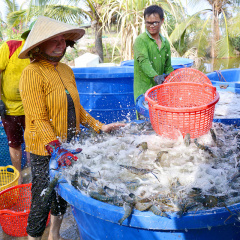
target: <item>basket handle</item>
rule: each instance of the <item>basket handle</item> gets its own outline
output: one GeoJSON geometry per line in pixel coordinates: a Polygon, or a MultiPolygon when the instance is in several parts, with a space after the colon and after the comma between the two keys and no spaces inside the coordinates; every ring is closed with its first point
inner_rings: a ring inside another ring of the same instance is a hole
{"type": "Polygon", "coordinates": [[[22,212],[18,212],[10,210],[4,209],[2,210],[0,210],[0,216],[2,214],[6,214],[11,215],[9,214],[14,215],[19,215],[17,216],[25,215],[30,213],[30,210],[29,210],[22,212]]]}
{"type": "Polygon", "coordinates": [[[216,92],[216,87],[212,85],[207,83],[203,83],[204,89],[204,91],[209,93],[209,89],[212,93],[216,92]]]}

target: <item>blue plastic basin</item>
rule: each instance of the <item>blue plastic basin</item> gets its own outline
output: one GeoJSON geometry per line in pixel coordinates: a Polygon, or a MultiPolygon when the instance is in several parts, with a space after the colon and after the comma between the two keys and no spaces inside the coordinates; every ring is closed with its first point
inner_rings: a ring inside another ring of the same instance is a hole
{"type": "Polygon", "coordinates": [[[148,118],[145,120],[150,121],[149,110],[149,109],[144,106],[143,103],[145,101],[145,97],[144,94],[140,95],[136,100],[136,110],[142,115],[146,118],[148,118]]]}
{"type": "MultiPolygon", "coordinates": [[[[229,218],[230,214],[226,209],[222,207],[194,212],[190,212],[180,218],[174,213],[170,214],[171,219],[159,216],[157,216],[150,212],[141,212],[135,209],[133,213],[127,220],[124,221],[122,226],[118,224],[118,220],[124,215],[124,211],[122,207],[119,207],[98,201],[82,194],[69,184],[62,178],[57,186],[57,192],[71,205],[72,211],[78,226],[81,237],[81,239],[88,240],[100,240],[104,239],[115,240],[124,240],[128,239],[137,240],[144,240],[148,239],[161,240],[232,240],[240,240],[240,222],[234,217],[229,218]]],[[[235,204],[227,207],[235,214],[239,214],[240,208],[240,204],[235,204]]],[[[227,124],[239,124],[240,122],[238,121],[227,119],[226,122],[219,119],[218,121],[227,124]]],[[[50,166],[50,177],[53,178],[57,171],[51,169],[56,166],[50,166]]]]}
{"type": "Polygon", "coordinates": [[[175,70],[181,68],[187,67],[191,67],[193,64],[193,60],[186,58],[171,58],[171,64],[174,69],[175,70]]]}
{"type": "Polygon", "coordinates": [[[226,88],[228,91],[240,93],[240,69],[238,68],[234,69],[229,69],[217,71],[215,71],[211,73],[206,74],[207,76],[211,81],[214,86],[218,86],[219,87],[223,85],[227,86],[228,84],[228,87],[226,88]]]}
{"type": "MultiPolygon", "coordinates": [[[[171,58],[171,64],[174,69],[174,70],[185,67],[189,67],[193,65],[193,60],[186,58],[173,58],[175,57],[171,58]]],[[[121,66],[134,66],[134,60],[126,60],[121,62],[121,66]]]]}
{"type": "Polygon", "coordinates": [[[95,118],[100,121],[104,123],[109,123],[126,120],[130,121],[136,119],[134,98],[133,93],[133,69],[130,67],[111,67],[101,67],[79,68],[72,68],[76,79],[77,88],[80,96],[80,101],[85,110],[86,110],[95,118]]]}

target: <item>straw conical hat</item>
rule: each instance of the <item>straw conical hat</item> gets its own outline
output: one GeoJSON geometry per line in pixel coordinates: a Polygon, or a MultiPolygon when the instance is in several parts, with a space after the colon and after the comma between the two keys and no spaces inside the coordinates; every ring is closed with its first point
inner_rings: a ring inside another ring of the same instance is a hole
{"type": "Polygon", "coordinates": [[[59,35],[64,35],[66,40],[69,40],[76,41],[81,38],[84,34],[85,30],[78,28],[75,26],[61,22],[58,21],[47,17],[41,16],[39,16],[36,22],[31,30],[21,51],[18,57],[21,59],[29,58],[28,53],[29,51],[43,42],[59,35]]]}

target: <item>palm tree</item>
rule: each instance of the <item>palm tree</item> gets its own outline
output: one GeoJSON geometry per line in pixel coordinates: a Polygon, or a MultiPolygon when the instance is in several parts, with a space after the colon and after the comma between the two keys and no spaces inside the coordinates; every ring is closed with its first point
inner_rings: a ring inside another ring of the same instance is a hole
{"type": "Polygon", "coordinates": [[[103,13],[103,7],[105,3],[105,1],[103,0],[84,0],[86,8],[88,9],[83,12],[90,18],[92,25],[93,29],[94,27],[95,37],[95,47],[96,51],[99,56],[101,64],[103,61],[103,53],[102,34],[102,30],[103,32],[101,17],[103,13]]]}
{"type": "Polygon", "coordinates": [[[31,21],[35,20],[39,15],[47,16],[54,19],[61,21],[75,24],[82,25],[84,19],[90,19],[94,28],[95,34],[95,47],[98,54],[100,58],[100,62],[103,62],[103,57],[102,34],[102,26],[100,18],[101,18],[101,10],[104,3],[102,0],[84,0],[78,8],[79,0],[74,0],[64,1],[64,4],[59,3],[59,0],[31,0],[28,5],[27,9],[23,10],[13,11],[9,13],[7,18],[9,24],[13,26],[17,26],[22,21],[26,23],[26,25],[31,21]]]}
{"type": "MultiPolygon", "coordinates": [[[[217,58],[230,58],[235,56],[233,45],[230,39],[239,36],[240,15],[238,14],[239,10],[239,0],[232,1],[226,0],[205,0],[212,8],[202,10],[191,16],[187,18],[180,24],[176,26],[170,37],[171,42],[179,41],[188,30],[189,33],[189,30],[193,31],[192,38],[192,46],[195,46],[197,50],[199,56],[205,56],[208,51],[211,58],[219,57],[217,58]],[[236,28],[238,30],[236,33],[236,28]]],[[[191,4],[196,4],[199,2],[195,0],[190,0],[191,4]]]]}
{"type": "MultiPolygon", "coordinates": [[[[118,35],[121,40],[121,47],[120,51],[122,60],[127,60],[133,58],[133,44],[136,38],[140,33],[144,31],[144,25],[143,12],[145,7],[149,5],[153,4],[154,1],[148,0],[118,0],[116,1],[108,0],[104,8],[104,14],[102,15],[102,19],[104,26],[110,26],[113,18],[117,16],[118,35]]],[[[117,47],[115,42],[114,48],[117,47]]]]}
{"type": "MultiPolygon", "coordinates": [[[[164,9],[165,15],[165,19],[164,24],[162,28],[162,32],[165,37],[169,40],[168,34],[168,30],[170,27],[167,16],[171,15],[175,22],[180,22],[184,19],[185,11],[181,4],[181,0],[169,1],[171,0],[121,0],[113,1],[109,0],[105,7],[105,13],[103,16],[103,20],[104,24],[110,24],[113,17],[117,15],[117,20],[119,31],[119,35],[121,39],[121,60],[127,60],[133,58],[133,45],[135,40],[138,35],[145,31],[144,17],[143,15],[144,11],[147,6],[155,4],[160,6],[164,9]]],[[[179,55],[173,45],[171,45],[172,50],[176,56],[180,56],[179,55]]]]}

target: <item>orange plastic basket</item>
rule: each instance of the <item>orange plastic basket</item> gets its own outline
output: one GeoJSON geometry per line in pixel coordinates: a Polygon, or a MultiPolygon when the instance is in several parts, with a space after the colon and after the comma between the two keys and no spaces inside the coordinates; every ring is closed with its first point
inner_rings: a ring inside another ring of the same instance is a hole
{"type": "Polygon", "coordinates": [[[10,165],[4,167],[0,167],[0,192],[10,187],[18,185],[18,183],[19,175],[20,175],[18,170],[14,167],[10,165]]]}
{"type": "MultiPolygon", "coordinates": [[[[31,183],[25,184],[14,186],[5,190],[0,193],[0,223],[2,228],[5,233],[12,236],[19,237],[27,236],[26,230],[28,217],[30,212],[31,200],[31,183]]],[[[47,223],[48,224],[50,219],[50,215],[49,215],[47,223]]]]}
{"type": "Polygon", "coordinates": [[[200,71],[196,69],[190,68],[180,68],[170,73],[166,79],[165,79],[164,83],[173,82],[188,82],[203,83],[201,84],[206,83],[212,85],[211,81],[210,80],[205,74],[200,71]]]}
{"type": "Polygon", "coordinates": [[[187,133],[190,133],[191,138],[196,138],[207,133],[211,129],[214,113],[215,105],[219,100],[219,95],[214,86],[205,83],[203,84],[188,82],[175,82],[171,83],[165,83],[154,87],[148,90],[145,94],[145,100],[148,101],[150,120],[153,128],[157,134],[174,139],[178,138],[181,133],[184,137],[187,133]]]}

